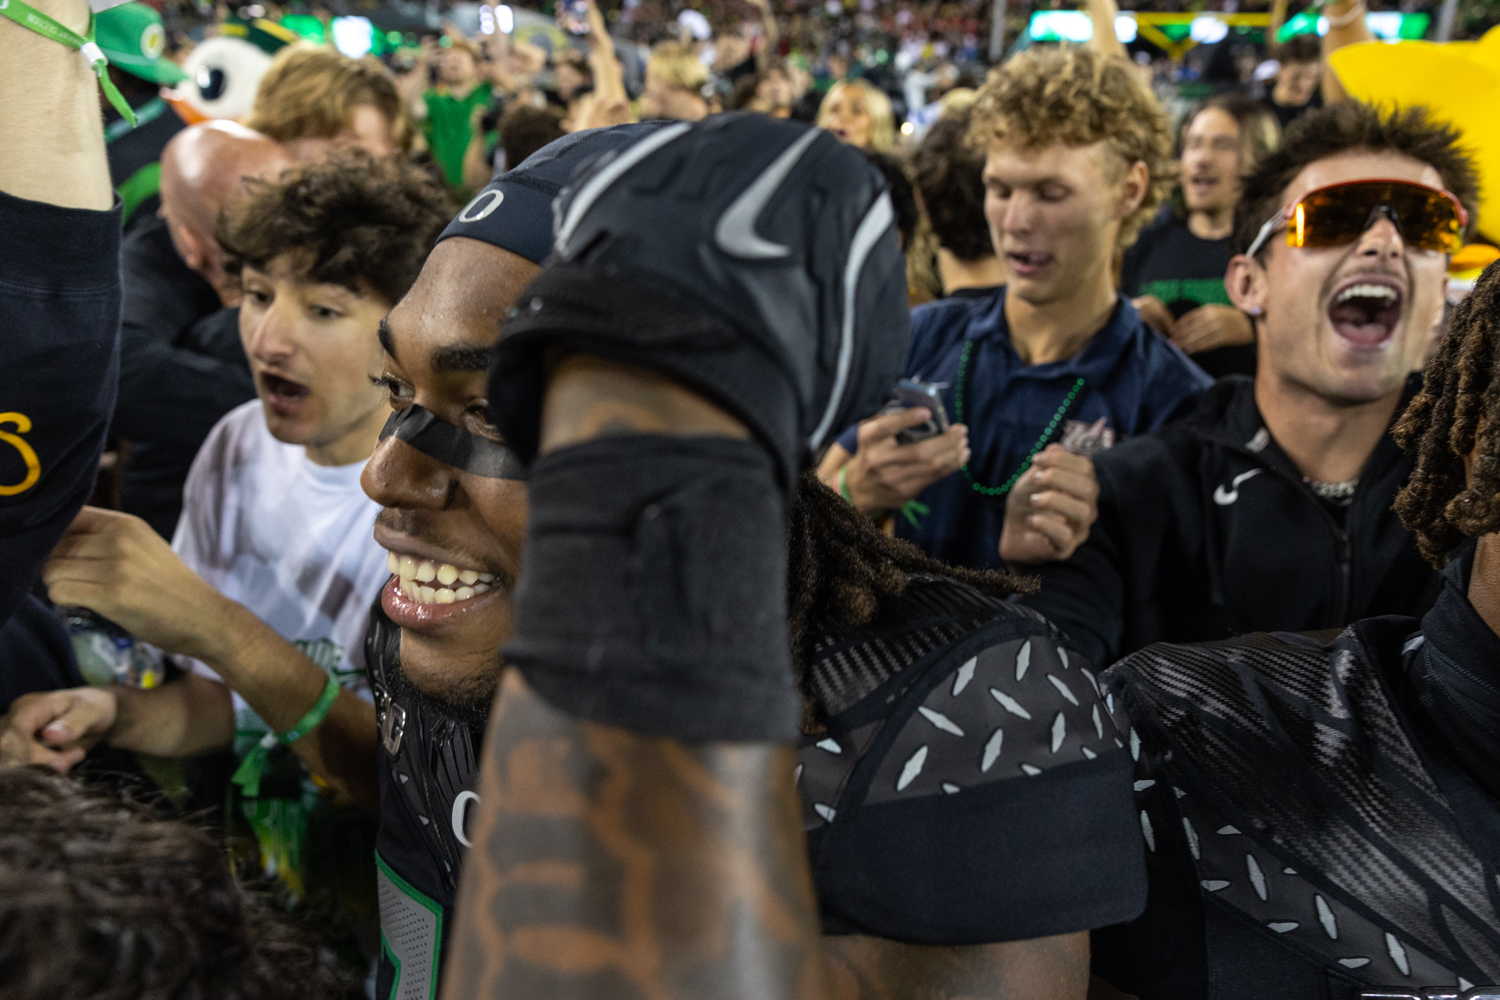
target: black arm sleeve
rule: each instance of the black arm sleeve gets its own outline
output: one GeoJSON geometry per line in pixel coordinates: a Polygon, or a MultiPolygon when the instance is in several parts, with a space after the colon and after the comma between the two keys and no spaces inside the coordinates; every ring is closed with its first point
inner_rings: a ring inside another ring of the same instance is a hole
{"type": "Polygon", "coordinates": [[[908,943],[956,946],[1032,939],[1113,925],[1140,914],[1146,890],[1141,836],[1130,789],[1131,760],[1100,694],[1092,664],[1058,644],[1040,622],[1019,617],[998,619],[943,651],[933,665],[920,661],[838,717],[800,750],[798,774],[824,931],[831,934],[865,934],[908,943]]]}
{"type": "Polygon", "coordinates": [[[1108,665],[1120,657],[1126,597],[1120,540],[1126,530],[1116,482],[1105,464],[1095,462],[1099,483],[1099,516],[1084,544],[1068,560],[1039,567],[1040,588],[1035,594],[1020,598],[1020,602],[1041,613],[1076,644],[1092,663],[1108,665]]]}
{"type": "Polygon", "coordinates": [[[1410,661],[1407,678],[1432,725],[1431,732],[1443,743],[1462,768],[1490,794],[1500,800],[1500,639],[1467,599],[1468,582],[1474,556],[1472,542],[1457,554],[1443,575],[1444,593],[1423,621],[1426,641],[1410,661]]]}
{"type": "Polygon", "coordinates": [[[120,219],[118,205],[109,212],[66,208],[0,194],[0,350],[0,480],[0,552],[7,570],[0,582],[0,624],[9,618],[31,585],[42,562],[91,493],[115,396],[118,360],[120,219]]]}

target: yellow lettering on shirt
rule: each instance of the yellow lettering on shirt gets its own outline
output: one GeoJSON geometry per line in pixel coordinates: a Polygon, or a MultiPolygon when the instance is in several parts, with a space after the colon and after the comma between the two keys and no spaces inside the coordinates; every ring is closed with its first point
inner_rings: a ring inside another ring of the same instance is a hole
{"type": "Polygon", "coordinates": [[[20,454],[27,470],[25,477],[18,484],[10,485],[0,484],[0,496],[10,496],[19,494],[31,488],[39,480],[41,471],[39,459],[31,446],[20,435],[31,431],[32,421],[26,415],[13,411],[0,414],[0,428],[9,423],[16,426],[16,434],[0,429],[0,440],[16,449],[20,454]]]}

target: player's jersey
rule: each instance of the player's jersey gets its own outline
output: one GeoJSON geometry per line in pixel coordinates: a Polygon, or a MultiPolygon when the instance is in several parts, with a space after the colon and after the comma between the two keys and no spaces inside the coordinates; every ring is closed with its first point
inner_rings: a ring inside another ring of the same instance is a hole
{"type": "MultiPolygon", "coordinates": [[[[1460,677],[1437,660],[1455,641],[1443,624],[1470,605],[1452,585],[1424,620],[1390,617],[1365,620],[1338,633],[1256,635],[1198,646],[1152,646],[1116,665],[1103,679],[1115,707],[1128,713],[1141,827],[1149,848],[1150,902],[1139,921],[1094,936],[1095,971],[1142,1000],[1191,997],[1212,1000],[1348,1000],[1359,997],[1499,996],[1500,956],[1500,803],[1484,791],[1474,760],[1436,721],[1445,710],[1432,685],[1460,677]]],[[[1496,674],[1490,649],[1479,658],[1460,653],[1470,667],[1496,674]]],[[[1500,643],[1486,628],[1478,641],[1500,643]]]]}
{"type": "Polygon", "coordinates": [[[803,738],[797,772],[816,892],[825,933],[855,933],[920,944],[957,945],[1010,941],[1080,931],[1128,920],[1142,910],[1145,890],[1143,850],[1130,793],[1130,758],[1100,695],[1092,665],[1036,614],[948,579],[914,576],[901,597],[885,599],[869,626],[826,629],[813,640],[806,687],[827,719],[825,731],[803,738]]]}
{"type": "Polygon", "coordinates": [[[447,716],[415,690],[400,669],[399,657],[400,630],[386,617],[378,602],[371,611],[365,652],[371,690],[375,697],[380,740],[379,757],[381,812],[375,857],[383,938],[375,994],[384,1000],[436,1000],[446,930],[451,927],[463,856],[469,844],[467,823],[476,798],[482,729],[447,716]]]}

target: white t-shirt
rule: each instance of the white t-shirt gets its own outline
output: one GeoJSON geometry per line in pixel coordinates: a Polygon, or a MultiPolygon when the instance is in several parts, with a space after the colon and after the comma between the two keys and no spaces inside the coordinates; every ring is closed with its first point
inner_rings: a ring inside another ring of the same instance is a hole
{"type": "MultiPolygon", "coordinates": [[[[171,545],[185,563],[224,595],[240,603],[347,686],[369,699],[364,669],[363,643],[370,606],[389,577],[386,553],[373,541],[372,528],[379,506],[362,492],[359,480],[365,461],[332,468],[310,462],[303,447],[279,442],[269,431],[258,398],[228,412],[211,431],[192,465],[184,490],[184,508],[171,545]]],[[[236,693],[237,728],[244,730],[248,708],[236,693]]],[[[193,671],[217,679],[210,667],[194,661],[193,671]]]]}

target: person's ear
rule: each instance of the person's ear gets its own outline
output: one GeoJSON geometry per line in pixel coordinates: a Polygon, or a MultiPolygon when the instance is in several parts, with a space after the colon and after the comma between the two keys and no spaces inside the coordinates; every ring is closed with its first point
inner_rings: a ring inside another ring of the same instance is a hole
{"type": "Polygon", "coordinates": [[[176,249],[188,267],[196,272],[201,272],[207,262],[206,248],[189,227],[182,223],[169,219],[169,233],[176,249]]]}
{"type": "Polygon", "coordinates": [[[1126,219],[1140,207],[1149,189],[1150,181],[1149,169],[1144,161],[1136,161],[1125,171],[1119,199],[1114,217],[1120,221],[1126,219]]]}
{"type": "Polygon", "coordinates": [[[1267,302],[1267,276],[1264,268],[1258,260],[1242,253],[1232,258],[1226,271],[1225,282],[1226,291],[1235,307],[1252,317],[1264,316],[1267,302]]]}

